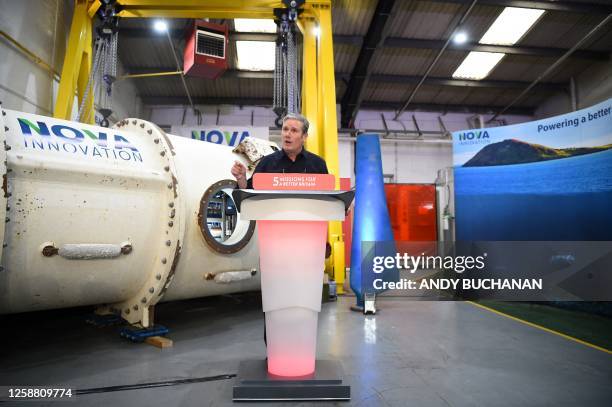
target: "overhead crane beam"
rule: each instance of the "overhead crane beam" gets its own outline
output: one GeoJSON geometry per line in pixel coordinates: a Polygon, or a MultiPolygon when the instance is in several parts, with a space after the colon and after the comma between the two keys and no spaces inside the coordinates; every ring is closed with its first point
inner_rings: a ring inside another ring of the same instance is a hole
{"type": "MultiPolygon", "coordinates": [[[[331,12],[331,0],[309,0],[302,6],[303,11],[298,18],[308,45],[304,48],[305,56],[303,69],[305,73],[301,100],[306,100],[306,115],[313,124],[313,140],[317,141],[317,151],[326,160],[328,168],[336,177],[336,189],[339,188],[338,137],[337,130],[335,80],[331,12]],[[312,28],[318,23],[320,33],[318,39],[314,36],[312,28]]],[[[118,18],[210,18],[223,19],[246,18],[274,18],[274,8],[286,8],[281,0],[176,0],[171,2],[166,0],[117,0],[118,18]]],[[[91,70],[92,26],[92,19],[102,3],[98,0],[77,0],[60,83],[60,91],[55,108],[54,117],[69,119],[72,110],[74,90],[78,87],[79,105],[84,95],[84,89],[91,70]]],[[[341,222],[330,222],[329,237],[332,247],[332,261],[339,294],[344,280],[344,247],[341,222]]],[[[93,92],[89,93],[87,104],[89,111],[88,121],[93,121],[93,92]]]]}
{"type": "MultiPolygon", "coordinates": [[[[212,18],[216,19],[257,18],[269,19],[274,18],[273,8],[285,8],[284,2],[276,0],[209,0],[205,1],[197,0],[176,0],[171,2],[164,0],[118,0],[117,3],[122,7],[118,16],[124,18],[212,18]]],[[[303,7],[304,11],[303,16],[313,17],[313,10],[330,4],[330,0],[313,0],[306,3],[303,7]]]]}

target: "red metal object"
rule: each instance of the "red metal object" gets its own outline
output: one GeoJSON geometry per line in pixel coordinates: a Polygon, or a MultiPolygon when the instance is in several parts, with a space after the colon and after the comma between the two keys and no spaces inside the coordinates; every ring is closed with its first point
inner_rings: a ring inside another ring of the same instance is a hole
{"type": "Polygon", "coordinates": [[[183,70],[185,75],[202,77],[210,79],[216,79],[228,69],[228,61],[227,57],[228,45],[228,26],[224,25],[211,23],[201,20],[196,20],[194,27],[186,39],[184,55],[184,66],[183,70]]]}
{"type": "Polygon", "coordinates": [[[436,207],[436,193],[434,185],[403,184],[385,184],[385,189],[388,208],[395,241],[403,241],[424,242],[437,240],[436,207]]]}

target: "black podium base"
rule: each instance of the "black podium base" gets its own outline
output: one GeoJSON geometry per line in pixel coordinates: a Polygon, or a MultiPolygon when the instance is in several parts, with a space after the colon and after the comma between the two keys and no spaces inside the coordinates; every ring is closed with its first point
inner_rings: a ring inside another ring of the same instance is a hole
{"type": "Polygon", "coordinates": [[[315,373],[308,377],[289,378],[271,375],[267,371],[267,361],[241,361],[235,384],[233,388],[233,401],[282,401],[305,400],[350,400],[350,386],[342,383],[342,369],[339,362],[327,360],[317,360],[315,373]]]}

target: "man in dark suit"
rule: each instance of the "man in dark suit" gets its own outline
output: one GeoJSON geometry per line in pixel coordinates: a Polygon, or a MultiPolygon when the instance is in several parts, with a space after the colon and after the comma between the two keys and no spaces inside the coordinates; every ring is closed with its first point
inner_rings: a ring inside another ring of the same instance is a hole
{"type": "MultiPolygon", "coordinates": [[[[290,113],[283,117],[282,126],[282,149],[266,156],[262,158],[256,167],[253,174],[260,172],[263,173],[312,173],[327,174],[328,172],[325,161],[317,155],[307,151],[303,146],[308,136],[309,121],[303,116],[296,113],[290,113]]],[[[253,189],[252,178],[246,179],[246,169],[244,165],[236,161],[231,170],[232,175],[235,177],[240,189],[253,189]]]]}
{"type": "MultiPolygon", "coordinates": [[[[302,114],[290,113],[283,117],[282,126],[282,149],[273,153],[263,157],[256,167],[253,173],[310,173],[327,174],[328,170],[325,161],[317,155],[308,151],[304,148],[304,144],[308,135],[309,122],[302,114]]],[[[232,175],[235,177],[240,189],[253,189],[252,177],[247,180],[246,175],[246,169],[244,165],[236,161],[231,170],[232,175]]],[[[264,324],[264,341],[266,341],[266,333],[264,324]]]]}

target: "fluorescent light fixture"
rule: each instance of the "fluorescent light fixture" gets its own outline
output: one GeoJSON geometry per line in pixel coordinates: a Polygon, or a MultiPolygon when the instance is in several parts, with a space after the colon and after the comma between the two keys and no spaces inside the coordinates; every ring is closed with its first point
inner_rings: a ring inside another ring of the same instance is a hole
{"type": "Polygon", "coordinates": [[[545,10],[509,7],[506,7],[483,36],[479,42],[484,44],[507,45],[512,45],[518,42],[523,36],[535,23],[543,14],[545,10]]]}
{"type": "Polygon", "coordinates": [[[467,34],[464,32],[459,32],[453,37],[453,41],[457,44],[462,44],[466,42],[468,38],[467,34]]]}
{"type": "Polygon", "coordinates": [[[272,19],[234,19],[235,30],[239,32],[257,32],[272,33],[276,33],[277,29],[276,25],[272,19]]]}
{"type": "Polygon", "coordinates": [[[166,32],[168,28],[167,23],[163,20],[155,20],[154,24],[153,25],[154,30],[161,33],[166,32]]]}
{"type": "Polygon", "coordinates": [[[459,78],[476,80],[480,80],[486,77],[490,72],[504,56],[504,53],[474,52],[470,52],[465,59],[453,74],[453,78],[459,78]]]}
{"type": "MultiPolygon", "coordinates": [[[[506,7],[489,28],[479,42],[483,44],[508,45],[512,45],[518,42],[543,14],[545,10],[510,7],[506,7]]],[[[501,60],[505,54],[503,53],[470,52],[453,74],[453,78],[459,78],[477,80],[484,79],[501,60]]],[[[462,43],[467,40],[467,36],[463,33],[459,33],[452,39],[457,43],[462,43]]]]}
{"type": "Polygon", "coordinates": [[[237,68],[242,70],[261,71],[270,71],[274,70],[275,64],[275,42],[267,41],[236,41],[237,55],[237,68]]]}

